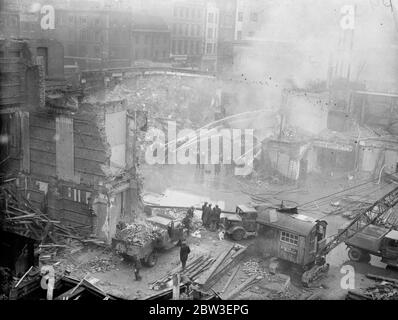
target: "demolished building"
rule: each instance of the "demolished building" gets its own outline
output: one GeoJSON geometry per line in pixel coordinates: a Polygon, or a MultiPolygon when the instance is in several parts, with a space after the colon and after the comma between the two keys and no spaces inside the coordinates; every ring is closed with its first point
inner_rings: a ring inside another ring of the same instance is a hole
{"type": "Polygon", "coordinates": [[[127,117],[127,103],[122,100],[91,103],[83,103],[81,91],[72,89],[64,79],[63,47],[54,40],[32,41],[12,40],[0,42],[1,60],[1,93],[2,147],[1,169],[3,181],[12,181],[20,193],[45,214],[67,226],[73,227],[87,235],[93,234],[101,239],[109,241],[116,229],[116,222],[119,218],[131,215],[138,205],[139,184],[136,178],[135,164],[132,151],[134,135],[128,130],[131,119],[127,117]]]}
{"type": "Polygon", "coordinates": [[[289,180],[298,180],[306,177],[308,173],[321,173],[329,176],[344,175],[358,173],[371,176],[377,179],[382,172],[395,173],[397,169],[398,157],[398,141],[393,134],[395,122],[395,115],[398,98],[395,94],[383,93],[376,93],[354,89],[348,89],[344,101],[338,100],[333,89],[328,92],[318,92],[290,91],[284,105],[281,110],[284,119],[279,133],[275,133],[273,137],[264,141],[263,146],[265,157],[274,169],[289,180]]]}

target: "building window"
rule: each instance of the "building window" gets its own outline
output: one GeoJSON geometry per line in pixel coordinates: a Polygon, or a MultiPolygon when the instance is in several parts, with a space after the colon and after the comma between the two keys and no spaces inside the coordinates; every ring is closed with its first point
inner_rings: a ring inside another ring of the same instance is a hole
{"type": "Polygon", "coordinates": [[[193,40],[190,44],[190,52],[191,54],[195,54],[194,42],[193,40]]]}
{"type": "Polygon", "coordinates": [[[209,23],[213,23],[214,19],[214,14],[213,13],[209,13],[208,16],[208,21],[209,23]]]}
{"type": "Polygon", "coordinates": [[[177,17],[178,9],[179,8],[174,7],[174,8],[173,12],[174,11],[173,13],[174,17],[177,17]]]}
{"type": "Polygon", "coordinates": [[[211,54],[212,52],[212,44],[210,43],[209,42],[206,46],[206,52],[207,54],[211,54]]]}
{"type": "Polygon", "coordinates": [[[208,31],[207,37],[210,39],[213,39],[213,28],[209,28],[208,31]]]}
{"type": "Polygon", "coordinates": [[[172,30],[173,34],[176,34],[177,32],[177,25],[175,24],[173,24],[172,30]]]}
{"type": "Polygon", "coordinates": [[[194,36],[195,34],[196,25],[191,25],[191,36],[194,36]]]}
{"type": "Polygon", "coordinates": [[[238,31],[237,34],[237,40],[241,40],[242,38],[242,31],[238,31]]]}
{"type": "Polygon", "coordinates": [[[200,36],[201,30],[201,29],[200,25],[197,25],[197,36],[200,36]]]}
{"type": "Polygon", "coordinates": [[[298,245],[298,241],[299,239],[298,235],[297,235],[283,231],[281,231],[280,241],[295,245],[297,246],[298,245]]]}
{"type": "Polygon", "coordinates": [[[72,24],[74,23],[74,17],[70,15],[71,16],[68,16],[69,23],[72,24]]]}
{"type": "Polygon", "coordinates": [[[185,24],[185,36],[188,36],[189,35],[189,31],[188,28],[189,30],[189,25],[187,24],[185,24]]]}
{"type": "Polygon", "coordinates": [[[192,9],[191,14],[192,19],[194,19],[196,15],[196,9],[192,9]]]}
{"type": "Polygon", "coordinates": [[[94,47],[95,55],[98,59],[99,58],[101,57],[101,50],[99,46],[96,46],[94,47]]]}
{"type": "Polygon", "coordinates": [[[184,40],[184,54],[187,54],[188,52],[188,41],[186,40],[184,40]]]}
{"type": "Polygon", "coordinates": [[[198,9],[197,16],[199,20],[202,16],[202,10],[200,9],[198,9]]]}
{"type": "Polygon", "coordinates": [[[184,9],[185,8],[180,8],[180,12],[179,16],[182,18],[183,17],[184,9]]]}
{"type": "Polygon", "coordinates": [[[178,54],[183,54],[183,41],[181,40],[179,40],[178,50],[178,54]]]}
{"type": "Polygon", "coordinates": [[[252,31],[251,30],[248,34],[249,37],[253,37],[254,36],[254,32],[252,31]]]}
{"type": "Polygon", "coordinates": [[[238,21],[241,21],[239,22],[243,21],[243,12],[238,12],[238,21]]]}
{"type": "Polygon", "coordinates": [[[200,41],[197,41],[196,44],[196,52],[199,56],[201,53],[201,48],[200,41]]]}
{"type": "Polygon", "coordinates": [[[258,19],[258,15],[255,11],[253,14],[252,12],[250,17],[251,21],[256,22],[258,19]]]}

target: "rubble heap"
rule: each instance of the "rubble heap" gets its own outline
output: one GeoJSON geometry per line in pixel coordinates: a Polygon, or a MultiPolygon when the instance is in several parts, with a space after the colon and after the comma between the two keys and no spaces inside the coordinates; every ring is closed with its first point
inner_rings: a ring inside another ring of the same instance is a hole
{"type": "Polygon", "coordinates": [[[243,266],[242,271],[246,273],[248,276],[252,276],[255,275],[260,276],[263,278],[269,278],[269,273],[260,265],[258,261],[251,259],[247,261],[243,264],[243,266]]]}
{"type": "Polygon", "coordinates": [[[97,259],[91,261],[87,264],[87,268],[88,266],[92,272],[105,272],[116,268],[116,266],[114,262],[113,263],[112,258],[95,258],[97,259]]]}
{"type": "Polygon", "coordinates": [[[162,229],[149,223],[145,223],[141,222],[142,223],[138,223],[126,224],[125,228],[117,230],[115,236],[116,239],[125,241],[130,244],[141,246],[145,245],[144,244],[157,239],[162,236],[162,229]]]}
{"type": "Polygon", "coordinates": [[[383,282],[375,285],[366,289],[365,294],[370,296],[373,300],[398,300],[398,285],[391,283],[387,282],[383,282]]]}

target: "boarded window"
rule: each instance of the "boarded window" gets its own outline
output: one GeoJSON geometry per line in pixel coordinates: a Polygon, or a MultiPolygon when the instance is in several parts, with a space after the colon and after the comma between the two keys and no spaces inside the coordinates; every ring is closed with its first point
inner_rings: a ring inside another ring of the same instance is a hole
{"type": "Polygon", "coordinates": [[[58,178],[69,181],[73,180],[74,176],[74,151],[73,128],[73,119],[60,116],[56,118],[56,134],[55,138],[56,142],[56,173],[58,178]]]}
{"type": "Polygon", "coordinates": [[[299,238],[298,235],[297,235],[283,231],[281,233],[280,239],[283,243],[284,242],[298,246],[298,242],[299,238]]]}

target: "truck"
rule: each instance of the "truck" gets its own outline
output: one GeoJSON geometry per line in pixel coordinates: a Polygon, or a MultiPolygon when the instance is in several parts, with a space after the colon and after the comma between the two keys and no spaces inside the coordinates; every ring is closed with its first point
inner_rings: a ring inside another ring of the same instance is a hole
{"type": "Polygon", "coordinates": [[[389,266],[396,267],[398,256],[398,232],[392,228],[386,228],[383,224],[383,218],[398,202],[398,187],[396,187],[367,208],[363,210],[350,222],[338,231],[334,237],[316,253],[312,268],[304,272],[302,276],[302,282],[304,286],[308,286],[313,281],[329,270],[329,265],[326,261],[326,255],[343,242],[347,245],[349,258],[355,261],[370,261],[370,255],[379,256],[389,266]]]}
{"type": "Polygon", "coordinates": [[[398,231],[383,227],[384,226],[368,225],[361,231],[355,234],[350,238],[345,241],[348,251],[348,256],[352,262],[369,262],[371,259],[371,255],[381,257],[381,261],[390,267],[397,268],[398,266],[398,231]]]}
{"type": "Polygon", "coordinates": [[[236,208],[235,213],[227,213],[223,212],[220,216],[220,222],[223,229],[226,235],[230,236],[234,241],[239,241],[250,236],[255,236],[256,234],[257,226],[256,222],[257,216],[257,210],[253,207],[245,205],[238,205],[236,208]]]}
{"type": "MultiPolygon", "coordinates": [[[[112,238],[112,246],[115,251],[127,259],[140,260],[146,267],[152,267],[156,265],[158,257],[158,253],[164,250],[167,250],[175,246],[180,241],[186,238],[187,235],[180,221],[172,218],[166,215],[159,214],[145,219],[145,225],[148,224],[154,228],[154,232],[140,241],[129,241],[120,237],[116,237],[112,238]]],[[[140,226],[144,228],[144,223],[140,226]]]]}

